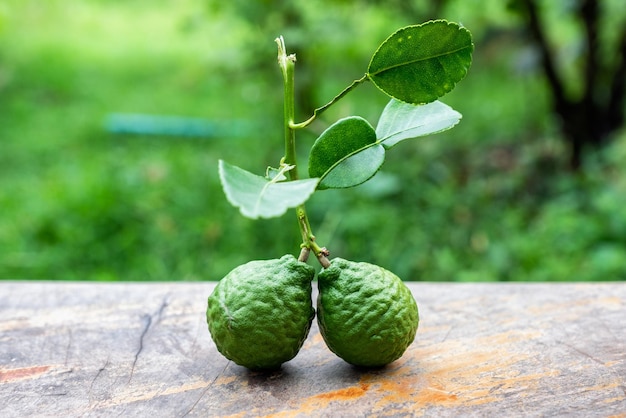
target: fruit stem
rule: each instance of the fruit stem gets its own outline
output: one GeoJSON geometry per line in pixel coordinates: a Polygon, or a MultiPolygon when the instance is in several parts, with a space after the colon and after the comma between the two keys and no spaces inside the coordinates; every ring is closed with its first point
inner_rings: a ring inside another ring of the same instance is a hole
{"type": "MultiPolygon", "coordinates": [[[[296,59],[294,54],[287,55],[283,37],[282,36],[276,39],[278,47],[278,62],[283,75],[284,87],[284,118],[285,140],[285,155],[283,159],[284,163],[294,167],[288,171],[289,181],[299,180],[297,168],[295,138],[294,116],[295,112],[295,92],[294,71],[296,59]]],[[[304,204],[300,204],[296,209],[298,223],[302,237],[301,251],[299,260],[304,262],[307,261],[310,251],[314,253],[321,265],[326,269],[330,264],[328,259],[329,251],[324,247],[320,247],[315,241],[315,237],[312,232],[304,204]]]]}
{"type": "Polygon", "coordinates": [[[369,80],[368,75],[367,73],[359,79],[355,80],[351,84],[338,94],[329,102],[325,104],[325,105],[315,109],[313,114],[310,118],[305,121],[300,123],[296,123],[290,122],[290,127],[294,129],[300,129],[305,127],[312,123],[317,117],[320,114],[346,95],[356,87],[360,84],[364,82],[369,80]]]}
{"type": "Polygon", "coordinates": [[[298,222],[302,236],[303,242],[301,246],[302,250],[299,259],[301,261],[306,261],[311,250],[313,251],[318,260],[323,267],[326,268],[330,265],[330,261],[328,260],[329,252],[325,247],[321,247],[315,242],[315,237],[312,233],[310,225],[304,205],[301,205],[296,208],[296,212],[298,217],[298,222]]]}

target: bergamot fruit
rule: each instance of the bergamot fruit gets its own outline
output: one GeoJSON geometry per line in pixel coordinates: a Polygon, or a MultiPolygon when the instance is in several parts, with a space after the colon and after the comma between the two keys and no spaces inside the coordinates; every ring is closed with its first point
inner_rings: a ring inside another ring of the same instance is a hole
{"type": "Polygon", "coordinates": [[[335,258],[328,267],[318,275],[319,294],[317,304],[317,318],[321,334],[330,350],[349,363],[357,366],[376,367],[390,363],[399,358],[414,340],[419,321],[418,307],[409,289],[395,274],[379,266],[362,262],[356,262],[335,258]]]}
{"type": "Polygon", "coordinates": [[[232,361],[253,370],[276,369],[283,363],[295,357],[307,336],[314,316],[314,311],[311,298],[312,283],[315,273],[315,269],[290,255],[286,255],[279,259],[251,261],[235,268],[220,281],[208,299],[207,318],[209,330],[219,352],[232,361]]]}

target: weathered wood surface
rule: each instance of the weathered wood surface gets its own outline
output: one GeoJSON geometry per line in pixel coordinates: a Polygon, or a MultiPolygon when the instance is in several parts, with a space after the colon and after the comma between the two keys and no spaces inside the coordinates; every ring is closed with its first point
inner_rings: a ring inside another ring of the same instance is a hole
{"type": "Polygon", "coordinates": [[[0,282],[0,416],[140,416],[144,417],[233,416],[499,416],[626,416],[626,284],[409,284],[420,306],[421,322],[416,340],[401,359],[380,370],[359,370],[348,365],[327,350],[315,325],[301,352],[278,372],[267,374],[251,372],[226,360],[217,352],[208,332],[204,315],[206,298],[213,289],[214,283],[103,284],[48,282],[0,282]]]}

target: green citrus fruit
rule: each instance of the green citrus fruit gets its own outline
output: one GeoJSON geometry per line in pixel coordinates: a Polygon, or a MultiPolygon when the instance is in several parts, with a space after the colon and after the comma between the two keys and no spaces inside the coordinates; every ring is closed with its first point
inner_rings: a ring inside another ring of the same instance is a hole
{"type": "Polygon", "coordinates": [[[418,307],[409,289],[396,275],[381,267],[372,264],[335,258],[329,267],[323,270],[318,276],[319,294],[317,304],[317,318],[321,334],[330,350],[349,363],[359,366],[372,367],[382,366],[400,358],[414,339],[419,322],[418,307]]]}
{"type": "Polygon", "coordinates": [[[315,274],[315,269],[290,255],[286,255],[279,259],[251,261],[234,269],[220,281],[208,299],[207,318],[209,330],[218,350],[227,358],[238,364],[254,370],[273,369],[279,368],[281,364],[295,357],[307,336],[314,314],[311,297],[311,282],[315,274]]]}

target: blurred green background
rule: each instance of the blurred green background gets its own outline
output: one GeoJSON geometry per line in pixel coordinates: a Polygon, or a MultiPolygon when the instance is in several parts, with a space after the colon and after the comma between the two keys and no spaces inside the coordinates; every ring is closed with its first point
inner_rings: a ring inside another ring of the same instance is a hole
{"type": "MultiPolygon", "coordinates": [[[[217,177],[218,158],[260,174],[282,157],[282,86],[274,39],[283,34],[289,51],[297,52],[298,119],[303,120],[364,72],[375,48],[398,27],[439,17],[462,23],[474,34],[475,58],[467,78],[442,100],[463,114],[461,125],[440,135],[403,143],[389,153],[382,171],[372,181],[351,190],[317,192],[307,205],[317,239],[336,256],[379,264],[408,280],[441,281],[505,281],[626,280],[626,136],[622,128],[614,131],[604,146],[586,151],[580,169],[571,169],[569,152],[550,104],[550,91],[516,3],[499,0],[396,1],[303,0],[299,1],[135,0],[0,0],[0,279],[139,280],[217,280],[241,262],[299,253],[299,234],[293,211],[278,219],[250,221],[227,203],[217,177]],[[194,118],[208,122],[199,136],[187,132],[154,134],[111,131],[111,117],[121,114],[194,118]]],[[[557,61],[573,92],[579,88],[575,69],[581,53],[580,24],[570,17],[579,1],[541,1],[540,5],[557,61]]],[[[340,117],[355,114],[375,123],[388,98],[366,83],[337,104],[298,138],[302,160],[317,134],[340,117]]],[[[605,43],[624,26],[624,12],[619,0],[603,3],[605,43]]]]}

